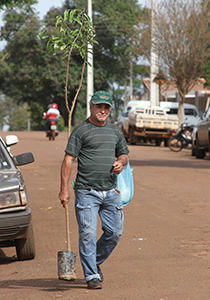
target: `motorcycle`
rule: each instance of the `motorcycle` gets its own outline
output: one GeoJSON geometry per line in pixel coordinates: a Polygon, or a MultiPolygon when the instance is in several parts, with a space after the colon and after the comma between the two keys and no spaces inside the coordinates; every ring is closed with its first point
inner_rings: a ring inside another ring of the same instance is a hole
{"type": "Polygon", "coordinates": [[[178,152],[180,151],[184,148],[191,148],[192,146],[192,140],[191,135],[194,126],[187,126],[187,124],[186,123],[182,123],[180,126],[180,128],[177,133],[172,135],[169,140],[168,145],[171,151],[178,152]],[[190,135],[187,135],[186,132],[190,132],[190,135]]]}
{"type": "Polygon", "coordinates": [[[50,129],[47,131],[47,137],[49,137],[49,140],[55,140],[55,138],[58,134],[56,121],[52,120],[51,119],[49,126],[50,129]]]}

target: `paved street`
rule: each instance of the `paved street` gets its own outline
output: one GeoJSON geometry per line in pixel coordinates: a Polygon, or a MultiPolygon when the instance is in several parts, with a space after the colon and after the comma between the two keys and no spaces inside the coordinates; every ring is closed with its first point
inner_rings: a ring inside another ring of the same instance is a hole
{"type": "MultiPolygon", "coordinates": [[[[72,251],[77,254],[77,278],[75,282],[70,282],[58,280],[57,271],[57,251],[66,250],[65,237],[65,212],[58,200],[60,166],[62,161],[67,140],[67,133],[61,133],[54,142],[46,140],[44,132],[21,132],[15,133],[19,138],[19,143],[11,148],[11,153],[16,154],[32,151],[36,159],[33,164],[20,167],[26,183],[30,205],[32,209],[36,249],[36,259],[29,261],[18,262],[15,256],[15,248],[0,248],[0,299],[11,300],[49,300],[54,299],[103,300],[107,299],[118,300],[210,300],[210,199],[209,195],[210,187],[210,159],[198,160],[191,156],[189,150],[183,150],[179,153],[174,153],[164,146],[143,145],[129,146],[130,152],[130,163],[133,168],[135,192],[132,202],[124,208],[125,222],[123,236],[116,249],[102,267],[105,279],[102,290],[87,290],[83,275],[78,252],[78,235],[74,212],[73,195],[71,190],[72,199],[70,205],[70,227],[72,251]]],[[[76,162],[73,169],[76,174],[76,162]]],[[[100,221],[98,232],[100,235],[100,221]]],[[[2,132],[3,137],[7,134],[2,132]]]]}

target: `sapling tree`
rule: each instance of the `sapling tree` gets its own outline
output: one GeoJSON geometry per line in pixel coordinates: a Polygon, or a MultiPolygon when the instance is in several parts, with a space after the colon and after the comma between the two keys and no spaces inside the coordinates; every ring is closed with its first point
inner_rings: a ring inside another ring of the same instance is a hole
{"type": "Polygon", "coordinates": [[[85,12],[80,10],[75,9],[73,10],[64,10],[64,16],[57,16],[56,18],[55,27],[59,29],[58,32],[58,36],[52,36],[47,33],[46,29],[43,30],[40,36],[42,38],[48,38],[47,49],[49,53],[52,51],[54,56],[61,51],[63,52],[62,59],[67,59],[66,73],[65,94],[65,102],[68,113],[68,132],[70,136],[71,130],[71,123],[72,115],[78,95],[80,91],[82,85],[85,68],[87,61],[87,56],[91,53],[90,50],[94,44],[98,44],[95,38],[95,31],[91,21],[89,17],[85,12]],[[69,67],[71,59],[72,54],[79,54],[83,61],[83,63],[79,85],[73,100],[70,107],[68,97],[69,67]]]}

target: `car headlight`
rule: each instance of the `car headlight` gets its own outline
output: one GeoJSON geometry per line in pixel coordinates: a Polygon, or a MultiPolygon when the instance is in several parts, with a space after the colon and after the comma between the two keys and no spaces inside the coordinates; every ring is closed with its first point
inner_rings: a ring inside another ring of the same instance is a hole
{"type": "Polygon", "coordinates": [[[21,205],[20,196],[18,191],[14,192],[11,192],[0,194],[0,209],[5,208],[19,206],[21,205]]]}

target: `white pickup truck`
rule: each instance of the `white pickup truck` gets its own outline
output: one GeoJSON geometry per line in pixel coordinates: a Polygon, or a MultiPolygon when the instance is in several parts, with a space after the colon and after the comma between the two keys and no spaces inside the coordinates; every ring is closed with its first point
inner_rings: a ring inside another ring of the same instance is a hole
{"type": "Polygon", "coordinates": [[[128,115],[123,122],[122,131],[126,139],[128,140],[129,144],[134,144],[139,141],[143,140],[144,142],[149,141],[153,141],[154,139],[156,145],[159,146],[163,140],[166,147],[168,144],[168,139],[170,138],[171,134],[178,130],[178,116],[172,116],[169,114],[167,114],[168,108],[162,108],[158,106],[152,106],[148,107],[142,106],[133,106],[128,115]]]}

